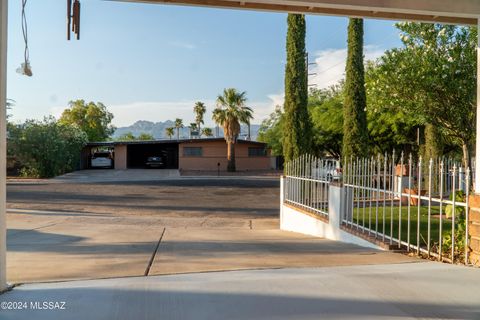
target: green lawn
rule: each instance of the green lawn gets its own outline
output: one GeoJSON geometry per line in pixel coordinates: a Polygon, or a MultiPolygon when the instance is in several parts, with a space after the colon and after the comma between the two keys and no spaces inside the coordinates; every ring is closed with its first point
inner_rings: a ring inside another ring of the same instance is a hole
{"type": "MultiPolygon", "coordinates": [[[[376,230],[375,220],[376,214],[376,208],[374,204],[372,207],[361,208],[354,208],[353,213],[354,215],[353,220],[361,225],[365,222],[365,227],[369,227],[369,212],[371,215],[371,229],[376,230]],[[365,211],[365,219],[363,215],[365,211]]],[[[391,226],[393,223],[393,236],[398,239],[399,219],[399,207],[393,207],[393,219],[391,219],[391,208],[387,205],[385,208],[385,234],[390,236],[391,232],[391,226]]],[[[438,216],[440,211],[438,206],[431,207],[430,233],[431,245],[438,243],[439,239],[440,220],[438,216]]],[[[425,245],[428,238],[428,206],[420,206],[420,241],[421,245],[425,245]]],[[[410,206],[410,243],[416,245],[417,241],[417,228],[418,206],[410,206]]],[[[406,242],[408,231],[408,206],[402,206],[401,215],[401,240],[406,242]]],[[[452,221],[443,216],[442,221],[442,234],[444,235],[451,230],[452,221]]],[[[379,205],[378,212],[378,230],[381,234],[383,230],[383,206],[379,205]]]]}

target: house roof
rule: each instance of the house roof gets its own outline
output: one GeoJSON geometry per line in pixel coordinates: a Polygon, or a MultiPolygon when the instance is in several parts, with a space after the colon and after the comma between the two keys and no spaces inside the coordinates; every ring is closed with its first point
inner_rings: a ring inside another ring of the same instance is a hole
{"type": "MultiPolygon", "coordinates": [[[[199,139],[161,139],[157,140],[127,141],[113,141],[95,142],[91,142],[87,143],[87,146],[92,147],[104,146],[127,145],[153,144],[167,144],[198,143],[213,142],[220,141],[224,141],[224,138],[201,138],[199,139]]],[[[248,140],[238,139],[236,143],[242,143],[255,145],[262,146],[266,147],[266,143],[256,141],[252,141],[248,140]]]]}

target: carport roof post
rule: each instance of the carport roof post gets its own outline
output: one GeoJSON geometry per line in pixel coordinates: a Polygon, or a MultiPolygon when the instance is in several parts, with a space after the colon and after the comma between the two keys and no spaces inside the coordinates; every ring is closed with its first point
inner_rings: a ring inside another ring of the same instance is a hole
{"type": "Polygon", "coordinates": [[[8,10],[8,0],[0,0],[0,103],[1,107],[0,118],[0,196],[0,292],[7,289],[6,260],[6,99],[6,82],[7,42],[8,10]]]}

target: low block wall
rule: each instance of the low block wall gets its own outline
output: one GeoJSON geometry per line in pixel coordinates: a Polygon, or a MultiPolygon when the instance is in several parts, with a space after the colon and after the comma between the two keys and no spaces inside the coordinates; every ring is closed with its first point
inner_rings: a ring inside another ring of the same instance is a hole
{"type": "Polygon", "coordinates": [[[328,239],[338,241],[355,244],[360,246],[382,250],[384,249],[370,242],[349,233],[341,229],[342,206],[344,199],[344,190],[342,186],[338,186],[331,184],[329,187],[329,215],[328,219],[320,217],[296,207],[284,203],[283,177],[281,178],[280,221],[280,229],[328,239]]]}

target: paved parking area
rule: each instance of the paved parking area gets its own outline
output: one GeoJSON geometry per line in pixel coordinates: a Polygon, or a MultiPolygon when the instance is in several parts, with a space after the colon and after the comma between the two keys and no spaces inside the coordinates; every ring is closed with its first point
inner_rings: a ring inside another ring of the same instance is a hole
{"type": "Polygon", "coordinates": [[[13,182],[8,185],[8,280],[15,283],[76,279],[87,279],[216,271],[271,268],[332,266],[339,265],[415,262],[419,261],[399,254],[382,252],[278,230],[279,198],[279,183],[277,178],[253,177],[214,178],[181,178],[144,181],[87,182],[69,181],[13,182]]]}
{"type": "MultiPolygon", "coordinates": [[[[72,211],[92,215],[123,216],[144,216],[169,217],[173,216],[192,217],[239,217],[258,218],[267,217],[274,218],[278,217],[279,199],[279,179],[274,177],[256,177],[246,178],[240,177],[200,178],[166,178],[140,181],[130,180],[128,175],[117,177],[117,181],[109,181],[99,182],[97,175],[90,175],[88,179],[64,180],[60,179],[36,181],[17,181],[9,183],[7,189],[7,203],[9,208],[16,209],[30,209],[50,211],[72,211]]],[[[140,170],[150,172],[163,170],[140,170]]]]}

